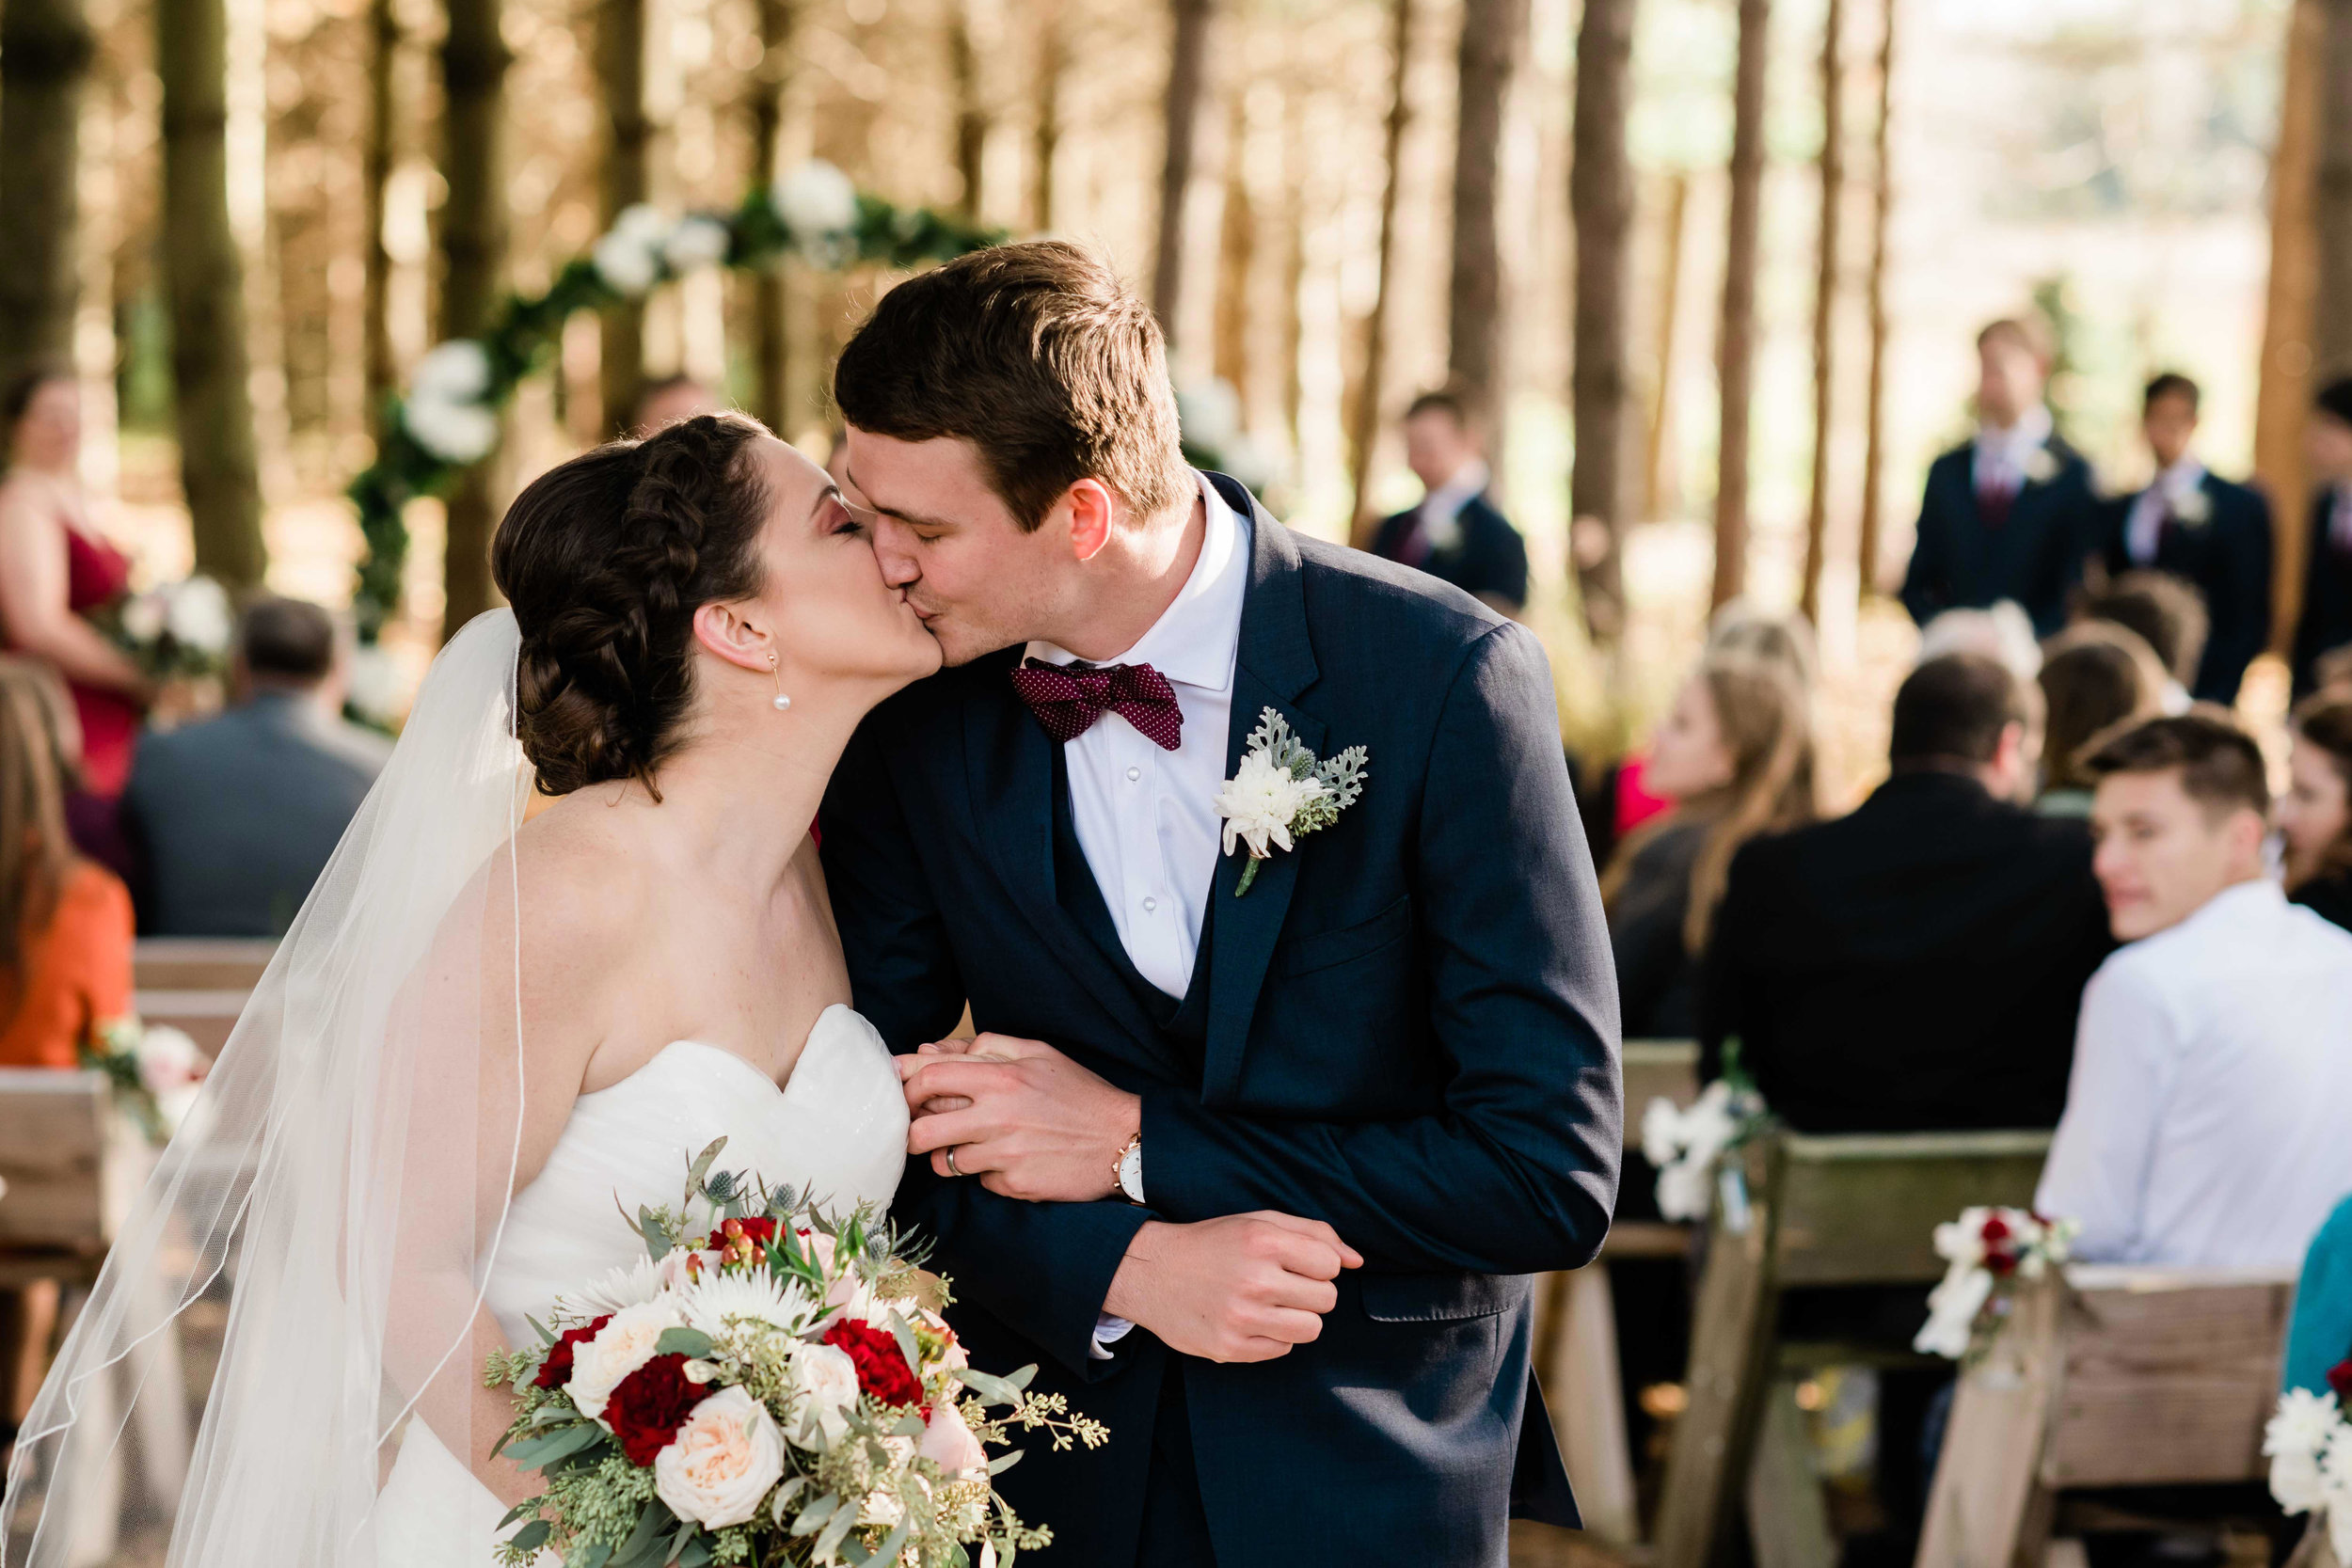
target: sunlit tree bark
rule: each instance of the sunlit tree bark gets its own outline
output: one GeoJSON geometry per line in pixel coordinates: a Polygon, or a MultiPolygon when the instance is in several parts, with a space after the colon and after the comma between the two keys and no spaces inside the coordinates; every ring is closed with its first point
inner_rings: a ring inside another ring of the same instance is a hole
{"type": "MultiPolygon", "coordinates": [[[[510,57],[501,33],[500,0],[448,0],[448,32],[441,54],[446,112],[443,172],[447,187],[440,231],[444,266],[439,329],[443,340],[478,337],[487,328],[503,283],[508,237],[504,163],[504,84],[510,57]]],[[[488,545],[495,518],[492,462],[473,467],[449,501],[444,571],[445,637],[496,601],[488,571],[488,545]]]]}
{"type": "Polygon", "coordinates": [[[1770,0],[1740,0],[1724,286],[1719,335],[1720,431],[1712,604],[1719,607],[1743,593],[1748,528],[1750,417],[1756,333],[1756,300],[1764,150],[1764,123],[1770,0]]]}
{"type": "MultiPolygon", "coordinates": [[[[650,199],[653,127],[645,102],[647,0],[596,0],[595,55],[597,82],[608,129],[601,169],[600,215],[607,230],[623,210],[650,199]]],[[[599,372],[605,435],[625,433],[633,418],[644,386],[644,305],[631,300],[602,312],[599,372]]]]}
{"type": "Polygon", "coordinates": [[[2322,0],[2295,0],[2285,39],[2280,120],[2270,166],[2270,261],[2255,423],[2255,472],[2272,498],[2275,549],[2273,642],[2281,651],[2289,646],[2299,613],[2306,542],[2304,427],[2311,393],[2318,274],[2318,243],[2312,221],[2321,84],[2320,64],[2329,24],[2322,0]]]}
{"type": "Polygon", "coordinates": [[[1884,0],[1877,74],[1877,114],[1873,132],[1871,246],[1867,290],[1869,331],[1865,461],[1857,557],[1858,597],[1865,602],[1877,591],[1883,531],[1883,487],[1884,473],[1884,408],[1887,353],[1890,330],[1886,298],[1887,251],[1892,202],[1890,139],[1893,72],[1899,0],[1884,0]]]}
{"type": "MultiPolygon", "coordinates": [[[[758,182],[771,188],[783,173],[783,113],[796,16],[795,0],[758,0],[762,56],[749,85],[749,116],[758,182]]],[[[755,378],[755,416],[788,440],[795,421],[791,403],[790,298],[787,278],[780,267],[761,273],[753,281],[755,378]]]]}
{"type": "Polygon", "coordinates": [[[1526,41],[1530,0],[1465,0],[1458,59],[1458,115],[1454,169],[1451,282],[1449,295],[1449,374],[1490,442],[1499,442],[1505,359],[1502,327],[1500,166],[1506,99],[1526,41]]]}
{"type": "Polygon", "coordinates": [[[0,386],[33,365],[69,369],[78,297],[78,119],[94,41],[79,0],[8,0],[0,13],[0,386]]]}
{"type": "Polygon", "coordinates": [[[1813,329],[1814,446],[1808,501],[1801,608],[1809,621],[1819,625],[1826,542],[1833,433],[1834,329],[1839,272],[1840,214],[1844,192],[1842,0],[1828,0],[1820,61],[1823,138],[1818,165],[1820,194],[1813,329]]]}
{"type": "Polygon", "coordinates": [[[1153,309],[1172,345],[1177,339],[1184,293],[1185,219],[1201,125],[1211,99],[1207,58],[1216,0],[1171,0],[1173,25],[1170,69],[1165,99],[1165,145],[1152,293],[1153,309]]]}
{"type": "Polygon", "coordinates": [[[1571,486],[1571,513],[1589,543],[1571,550],[1587,631],[1597,643],[1613,641],[1623,626],[1621,544],[1629,494],[1626,471],[1633,414],[1629,293],[1635,206],[1634,178],[1627,143],[1635,0],[1585,0],[1579,32],[1569,198],[1576,243],[1572,414],[1576,444],[1571,486]]]}
{"type": "Polygon", "coordinates": [[[1411,113],[1407,86],[1416,8],[1415,0],[1391,0],[1391,91],[1385,135],[1377,285],[1367,326],[1364,364],[1349,432],[1353,506],[1350,541],[1359,548],[1369,547],[1378,520],[1371,506],[1370,471],[1386,398],[1389,316],[1399,247],[1398,210],[1401,150],[1411,113]]]}

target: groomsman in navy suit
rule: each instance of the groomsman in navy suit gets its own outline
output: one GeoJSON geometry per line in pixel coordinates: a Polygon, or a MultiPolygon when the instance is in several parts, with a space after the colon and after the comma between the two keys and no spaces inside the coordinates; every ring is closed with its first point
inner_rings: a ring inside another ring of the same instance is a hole
{"type": "Polygon", "coordinates": [[[2292,657],[2295,694],[2298,697],[2317,689],[2317,664],[2325,653],[2352,642],[2352,377],[2332,381],[2319,392],[2307,430],[2307,456],[2316,485],[2312,503],[2303,594],[2292,657]]]}
{"type": "Polygon", "coordinates": [[[2052,358],[2042,328],[2023,319],[1993,322],[1979,333],[1979,433],[1971,442],[1942,454],[1929,470],[1914,553],[1900,592],[1903,604],[1921,626],[1947,609],[1988,607],[2005,598],[2018,602],[2042,637],[2062,627],[2095,527],[2097,509],[2088,463],[2056,433],[2043,395],[2052,358]]]}
{"type": "Polygon", "coordinates": [[[2208,613],[2209,636],[2190,690],[2197,700],[2233,705],[2247,665],[2266,645],[2270,626],[2272,528],[2268,503],[2257,490],[2212,475],[2190,450],[2199,420],[2201,388],[2187,376],[2168,372],[2150,381],[2144,395],[2143,430],[2159,469],[2150,486],[2105,506],[2099,552],[2106,571],[2115,578],[2136,569],[2154,569],[2185,579],[2202,598],[2208,613]]]}

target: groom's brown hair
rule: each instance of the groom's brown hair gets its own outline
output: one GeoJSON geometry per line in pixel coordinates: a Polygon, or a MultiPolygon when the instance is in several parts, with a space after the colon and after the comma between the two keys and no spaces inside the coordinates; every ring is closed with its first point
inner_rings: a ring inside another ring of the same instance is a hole
{"type": "Polygon", "coordinates": [[[839,355],[834,395],[842,419],[859,429],[910,442],[953,436],[973,442],[992,486],[1025,531],[1034,531],[1073,483],[1093,477],[1144,516],[1165,512],[1184,497],[1187,481],[1162,330],[1148,307],[1100,256],[1064,241],[1037,241],[991,247],[908,279],[886,293],[839,355]]]}

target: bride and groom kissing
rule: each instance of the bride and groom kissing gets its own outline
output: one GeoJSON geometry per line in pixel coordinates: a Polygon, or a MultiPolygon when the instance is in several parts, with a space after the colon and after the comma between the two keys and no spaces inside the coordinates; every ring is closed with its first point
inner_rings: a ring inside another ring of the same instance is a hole
{"type": "MultiPolygon", "coordinates": [[[[330,868],[326,914],[385,920],[383,887],[403,889],[456,856],[455,895],[400,893],[443,912],[417,974],[456,971],[453,1004],[408,975],[346,1105],[288,1131],[282,1065],[251,1116],[325,1162],[359,1158],[399,1191],[397,1238],[314,1265],[297,1239],[263,1253],[347,1304],[316,1361],[379,1368],[389,1393],[318,1441],[374,1456],[402,1430],[389,1481],[332,1477],[301,1497],[287,1470],[335,1462],[278,1440],[265,1488],[241,1438],[298,1409],[249,1365],[233,1318],[174,1561],[224,1568],[262,1560],[422,1565],[489,1560],[484,1533],[536,1486],[488,1449],[512,1413],[464,1365],[529,1333],[548,1291],[586,1275],[625,1211],[675,1190],[676,1151],[723,1133],[729,1156],[843,1203],[886,1203],[956,1294],[949,1315],[976,1367],[1039,1365],[1037,1390],[1106,1424],[1101,1451],[1050,1451],[1042,1443],[996,1482],[1023,1516],[1051,1527],[1050,1562],[1255,1567],[1325,1555],[1344,1560],[1500,1565],[1508,1518],[1576,1522],[1566,1479],[1531,1372],[1532,1275],[1585,1263],[1605,1234],[1621,1148],[1617,1011],[1605,927],[1563,754],[1548,663],[1534,638],[1467,596],[1406,569],[1293,535],[1240,486],[1181,457],[1164,345],[1148,309],[1100,259],[1044,241],[996,247],[898,283],[844,349],[835,374],[848,493],[749,420],[701,417],[551,469],[518,498],[501,529],[494,569],[512,606],[462,633],[429,678],[380,798],[468,772],[431,733],[465,660],[512,660],[513,722],[478,744],[518,743],[542,793],[558,797],[517,832],[502,815],[472,840],[397,843],[397,816],[362,815],[372,858],[403,855],[402,881],[330,868]],[[1327,758],[1361,747],[1360,794],[1308,785],[1287,747],[1327,758]],[[363,1552],[281,1550],[368,1517],[363,1552]]],[[[50,1394],[125,1353],[135,1307],[67,1347],[50,1394]]],[[[218,1121],[234,1121],[238,1040],[217,1069],[218,1121]]]]}

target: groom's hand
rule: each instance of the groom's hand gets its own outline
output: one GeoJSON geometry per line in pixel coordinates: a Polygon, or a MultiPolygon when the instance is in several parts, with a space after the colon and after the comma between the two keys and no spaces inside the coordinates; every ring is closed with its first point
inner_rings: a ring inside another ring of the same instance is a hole
{"type": "Polygon", "coordinates": [[[1142,1325],[1178,1353],[1226,1363],[1271,1360],[1318,1338],[1324,1317],[1337,1303],[1336,1278],[1343,1269],[1359,1268],[1363,1260],[1327,1223],[1264,1211],[1189,1224],[1146,1222],[1132,1240],[1105,1298],[1103,1311],[1142,1325]]]}
{"type": "Polygon", "coordinates": [[[977,1180],[991,1192],[1034,1201],[1093,1201],[1117,1193],[1116,1163],[1140,1126],[1140,1098],[1120,1090],[1041,1042],[983,1034],[959,1053],[923,1053],[897,1058],[913,1120],[908,1144],[910,1156],[929,1156],[937,1175],[977,1180]],[[956,1168],[950,1172],[946,1158],[952,1148],[956,1168]]]}

